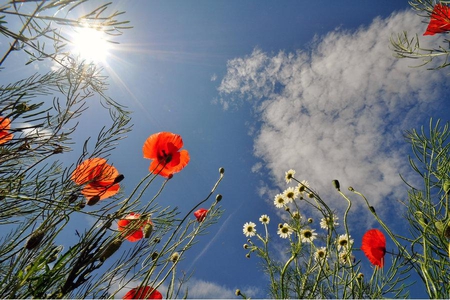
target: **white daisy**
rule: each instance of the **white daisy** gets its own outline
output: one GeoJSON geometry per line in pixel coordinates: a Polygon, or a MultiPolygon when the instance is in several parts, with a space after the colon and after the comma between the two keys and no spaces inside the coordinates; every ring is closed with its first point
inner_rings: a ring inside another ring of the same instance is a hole
{"type": "Polygon", "coordinates": [[[338,217],[337,216],[333,214],[332,217],[330,217],[322,218],[320,224],[321,228],[326,229],[328,229],[330,226],[331,225],[334,227],[338,226],[340,224],[336,222],[338,219],[338,217]]]}
{"type": "Polygon", "coordinates": [[[316,239],[317,233],[313,232],[316,230],[314,229],[303,229],[300,231],[301,239],[302,243],[312,243],[313,240],[316,239]]]}
{"type": "Polygon", "coordinates": [[[343,234],[338,237],[337,244],[338,251],[342,250],[340,249],[347,250],[353,245],[354,240],[349,238],[352,237],[347,235],[348,234],[343,234]]]}
{"type": "Polygon", "coordinates": [[[283,195],[285,199],[286,203],[290,203],[294,201],[298,196],[299,193],[292,187],[288,187],[283,193],[283,195]]]}
{"type": "Polygon", "coordinates": [[[327,252],[326,247],[321,247],[317,249],[314,254],[314,257],[316,261],[322,261],[327,259],[327,252]]]}
{"type": "Polygon", "coordinates": [[[304,180],[302,181],[297,185],[296,189],[299,193],[303,193],[304,192],[306,187],[310,188],[309,187],[309,185],[308,181],[304,180]]]}
{"type": "Polygon", "coordinates": [[[264,214],[265,215],[262,215],[259,219],[259,220],[261,223],[266,225],[269,224],[270,220],[269,216],[264,214]]]}
{"type": "Polygon", "coordinates": [[[252,222],[248,222],[244,224],[243,228],[243,232],[246,237],[253,237],[256,233],[256,228],[255,230],[256,224],[252,222]]]}
{"type": "Polygon", "coordinates": [[[296,172],[294,171],[296,170],[291,169],[285,173],[285,177],[286,183],[290,183],[296,172]]]}
{"type": "Polygon", "coordinates": [[[291,235],[293,231],[291,227],[286,223],[283,223],[285,224],[280,225],[278,229],[277,234],[280,235],[281,238],[287,238],[291,235]]]}
{"type": "Polygon", "coordinates": [[[274,198],[274,205],[278,208],[283,208],[283,207],[286,202],[285,198],[284,198],[283,194],[277,194],[274,198]]]}

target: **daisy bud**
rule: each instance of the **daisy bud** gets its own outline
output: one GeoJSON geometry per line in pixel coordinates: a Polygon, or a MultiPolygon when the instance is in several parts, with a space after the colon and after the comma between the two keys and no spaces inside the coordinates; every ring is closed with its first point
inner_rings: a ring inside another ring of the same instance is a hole
{"type": "Polygon", "coordinates": [[[89,199],[88,200],[86,204],[89,206],[93,206],[94,205],[100,200],[100,196],[99,195],[95,195],[97,196],[94,196],[89,199]]]}
{"type": "Polygon", "coordinates": [[[120,174],[114,179],[113,184],[113,185],[118,183],[122,181],[124,179],[124,175],[122,174],[120,174]]]}
{"type": "Polygon", "coordinates": [[[289,212],[290,210],[290,208],[289,207],[285,207],[285,211],[289,212]]]}
{"type": "Polygon", "coordinates": [[[250,253],[248,253],[247,255],[246,253],[246,258],[250,258],[250,253]]]}
{"type": "Polygon", "coordinates": [[[155,259],[159,256],[158,252],[153,252],[151,256],[152,261],[157,260],[155,259]]]}
{"type": "Polygon", "coordinates": [[[357,278],[358,280],[362,280],[364,278],[364,274],[362,273],[358,273],[357,278]]]}
{"type": "Polygon", "coordinates": [[[248,249],[249,245],[247,244],[243,244],[243,248],[246,249],[248,249]]]}
{"type": "Polygon", "coordinates": [[[310,198],[314,198],[314,194],[313,193],[309,193],[308,196],[310,198]]]}
{"type": "MultiPolygon", "coordinates": [[[[295,211],[292,216],[294,219],[300,219],[301,217],[300,213],[297,211],[295,211]]],[[[282,227],[281,225],[280,229],[282,227]]]]}
{"type": "Polygon", "coordinates": [[[221,167],[220,169],[219,167],[219,172],[220,174],[224,174],[225,171],[223,167],[221,167]]]}
{"type": "Polygon", "coordinates": [[[446,181],[445,183],[444,181],[443,188],[443,189],[446,194],[450,194],[450,181],[446,181]]]}
{"type": "Polygon", "coordinates": [[[216,197],[216,202],[220,202],[222,198],[222,195],[220,194],[219,193],[216,197]]]}
{"type": "Polygon", "coordinates": [[[144,227],[143,232],[144,230],[144,236],[145,238],[149,238],[150,237],[153,230],[153,225],[150,220],[150,217],[149,219],[145,226],[144,227]]]}
{"type": "Polygon", "coordinates": [[[174,263],[176,263],[178,261],[179,257],[180,256],[178,252],[175,252],[171,255],[170,260],[174,263]]]}
{"type": "Polygon", "coordinates": [[[312,218],[308,218],[307,222],[308,220],[308,223],[313,223],[313,219],[312,218]]]}
{"type": "Polygon", "coordinates": [[[101,252],[99,259],[102,263],[103,262],[108,258],[114,254],[120,247],[122,243],[122,240],[118,239],[116,239],[110,244],[105,247],[101,252]]]}
{"type": "Polygon", "coordinates": [[[154,243],[160,243],[160,241],[161,241],[159,237],[158,237],[154,239],[154,243]]]}
{"type": "Polygon", "coordinates": [[[240,296],[241,295],[241,291],[238,289],[236,289],[235,294],[236,296],[240,296]]]}
{"type": "Polygon", "coordinates": [[[333,180],[332,182],[334,187],[339,191],[340,191],[340,184],[338,180],[333,180]]]}
{"type": "Polygon", "coordinates": [[[45,236],[45,232],[42,230],[38,230],[34,232],[27,241],[25,245],[25,247],[27,250],[31,250],[37,247],[45,236]]]}
{"type": "Polygon", "coordinates": [[[354,188],[350,186],[349,188],[348,186],[348,190],[353,192],[354,190],[354,188]]]}

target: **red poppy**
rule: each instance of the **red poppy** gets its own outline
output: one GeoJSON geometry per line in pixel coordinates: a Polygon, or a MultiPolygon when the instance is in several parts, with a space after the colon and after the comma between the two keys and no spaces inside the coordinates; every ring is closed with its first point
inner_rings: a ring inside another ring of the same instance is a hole
{"type": "Polygon", "coordinates": [[[362,242],[362,246],[361,248],[372,264],[381,268],[384,264],[384,258],[386,251],[386,241],[385,237],[381,231],[377,229],[371,229],[366,232],[363,237],[362,242]]]}
{"type": "Polygon", "coordinates": [[[116,168],[108,164],[104,158],[93,158],[86,160],[77,167],[72,174],[71,179],[77,184],[81,185],[86,184],[81,193],[87,198],[90,199],[94,197],[100,200],[111,197],[117,193],[120,188],[118,182],[124,176],[120,176],[116,168]]]}
{"type": "Polygon", "coordinates": [[[436,4],[434,7],[430,17],[430,21],[426,31],[423,35],[433,35],[437,33],[443,33],[449,31],[450,31],[450,11],[448,6],[440,4],[436,4]]]}
{"type": "Polygon", "coordinates": [[[10,128],[10,122],[9,118],[6,118],[0,117],[0,144],[3,144],[9,141],[13,138],[13,134],[9,132],[10,128]]]}
{"type": "Polygon", "coordinates": [[[198,222],[202,222],[206,217],[208,210],[203,208],[200,209],[194,212],[194,216],[195,216],[198,222]]]}
{"type": "Polygon", "coordinates": [[[180,135],[179,135],[168,132],[162,132],[151,135],[146,141],[143,146],[143,154],[145,158],[153,160],[150,165],[149,169],[151,173],[157,174],[162,176],[168,178],[174,173],[181,171],[189,162],[190,158],[187,150],[180,150],[184,144],[180,135]]]}
{"type": "Polygon", "coordinates": [[[162,294],[157,290],[149,286],[144,286],[146,287],[135,288],[126,293],[123,299],[163,299],[162,294]]]}
{"type": "Polygon", "coordinates": [[[140,219],[140,214],[131,212],[125,218],[118,221],[118,230],[122,232],[125,231],[125,237],[128,241],[133,242],[138,241],[144,237],[144,228],[147,223],[153,224],[150,219],[146,220],[140,219]]]}

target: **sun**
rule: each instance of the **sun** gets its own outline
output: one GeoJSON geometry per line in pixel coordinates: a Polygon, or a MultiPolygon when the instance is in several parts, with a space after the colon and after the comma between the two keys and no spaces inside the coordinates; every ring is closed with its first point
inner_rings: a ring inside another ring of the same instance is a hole
{"type": "Polygon", "coordinates": [[[85,27],[77,28],[75,32],[72,35],[72,52],[77,55],[83,60],[96,63],[105,61],[108,55],[111,48],[112,44],[106,40],[106,35],[104,32],[91,28],[85,27]]]}

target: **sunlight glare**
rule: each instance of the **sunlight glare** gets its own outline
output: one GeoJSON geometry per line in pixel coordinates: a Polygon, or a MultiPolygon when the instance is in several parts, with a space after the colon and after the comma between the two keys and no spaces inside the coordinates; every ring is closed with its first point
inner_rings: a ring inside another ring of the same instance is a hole
{"type": "Polygon", "coordinates": [[[77,28],[77,31],[74,33],[72,41],[73,45],[73,50],[72,50],[75,54],[79,55],[81,59],[86,60],[90,62],[101,62],[105,61],[107,56],[108,56],[108,52],[111,47],[111,43],[105,39],[105,33],[91,28],[77,28]]]}

